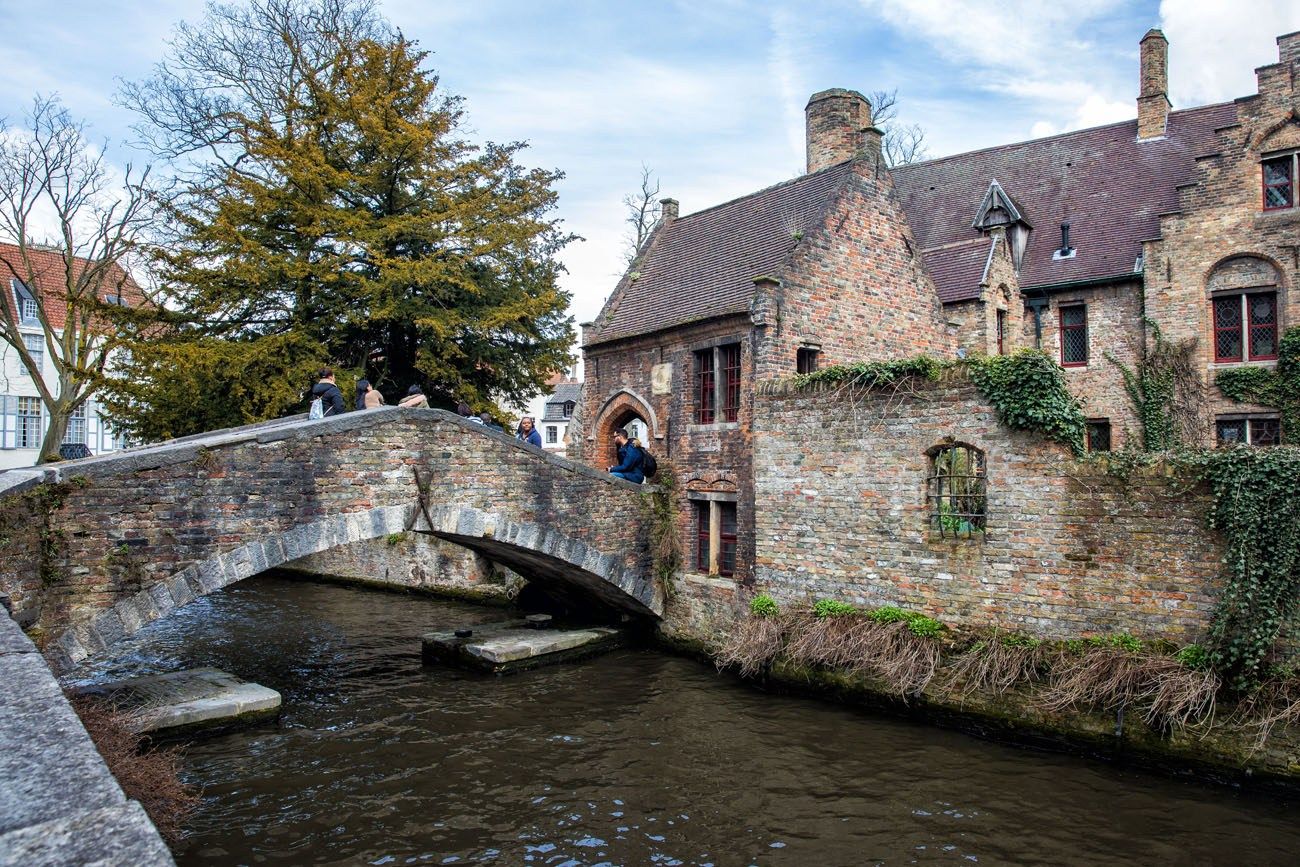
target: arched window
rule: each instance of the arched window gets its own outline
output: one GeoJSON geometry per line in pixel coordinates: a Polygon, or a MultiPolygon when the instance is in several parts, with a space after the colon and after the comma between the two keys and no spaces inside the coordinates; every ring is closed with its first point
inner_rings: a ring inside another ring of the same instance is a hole
{"type": "Polygon", "coordinates": [[[927,495],[931,528],[944,538],[971,538],[984,533],[986,526],[986,483],[984,455],[980,450],[965,444],[955,443],[930,450],[930,472],[927,483],[927,495]]]}

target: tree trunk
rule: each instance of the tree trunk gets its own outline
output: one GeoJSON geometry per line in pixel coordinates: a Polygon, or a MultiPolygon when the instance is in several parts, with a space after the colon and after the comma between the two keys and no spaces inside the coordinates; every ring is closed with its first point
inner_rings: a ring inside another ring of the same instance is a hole
{"type": "Polygon", "coordinates": [[[59,450],[67,431],[72,408],[67,406],[57,405],[49,409],[50,423],[45,435],[40,451],[39,464],[60,460],[59,450]]]}

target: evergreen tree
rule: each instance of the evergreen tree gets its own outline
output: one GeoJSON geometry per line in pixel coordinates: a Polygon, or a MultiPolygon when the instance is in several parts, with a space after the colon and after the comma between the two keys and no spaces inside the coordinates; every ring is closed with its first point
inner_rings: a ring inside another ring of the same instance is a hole
{"type": "Polygon", "coordinates": [[[521,402],[537,392],[550,372],[567,366],[573,333],[566,294],[558,289],[559,252],[571,239],[551,216],[559,172],[525,169],[515,162],[523,144],[475,146],[460,136],[461,100],[441,94],[438,78],[424,66],[428,54],[376,21],[369,6],[348,0],[259,0],[246,7],[211,6],[203,28],[183,28],[154,80],[126,89],[125,99],[141,111],[160,155],[174,159],[182,184],[157,202],[171,231],[155,247],[159,281],[170,297],[152,330],[141,331],[129,361],[115,381],[112,409],[130,431],[143,435],[178,435],[218,424],[238,424],[301,409],[300,391],[310,383],[310,368],[322,362],[366,377],[391,396],[418,382],[435,404],[521,402]]]}

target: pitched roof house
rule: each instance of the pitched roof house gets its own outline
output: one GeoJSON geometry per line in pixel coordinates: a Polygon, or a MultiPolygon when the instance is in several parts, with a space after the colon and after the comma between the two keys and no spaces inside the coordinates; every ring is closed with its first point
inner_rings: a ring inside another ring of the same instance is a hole
{"type": "MultiPolygon", "coordinates": [[[[689,570],[703,576],[747,576],[756,551],[750,440],[756,381],[809,371],[821,365],[929,354],[940,357],[1040,347],[1057,357],[1089,417],[1089,446],[1106,449],[1142,432],[1123,386],[1121,365],[1134,365],[1151,333],[1144,323],[1154,318],[1167,337],[1190,342],[1208,385],[1219,366],[1275,363],[1281,328],[1300,322],[1300,300],[1289,289],[1300,275],[1294,253],[1300,240],[1300,94],[1294,82],[1300,63],[1300,33],[1279,37],[1279,63],[1257,69],[1259,93],[1231,102],[1171,112],[1167,92],[1167,41],[1156,29],[1142,37],[1137,119],[888,169],[867,100],[852,90],[815,93],[806,107],[807,172],[802,176],[687,216],[668,198],[660,222],[594,322],[583,325],[586,382],[571,447],[596,467],[611,462],[610,434],[633,418],[645,421],[650,446],[680,470],[686,534],[694,543],[689,570]]],[[[1201,435],[1266,444],[1280,435],[1275,411],[1233,404],[1212,389],[1201,435]]]]}
{"type": "MultiPolygon", "coordinates": [[[[101,303],[139,307],[147,301],[141,288],[121,266],[115,263],[104,264],[80,257],[66,258],[61,250],[28,245],[25,250],[14,244],[0,243],[0,284],[5,290],[2,311],[9,325],[35,363],[41,367],[47,384],[56,382],[48,338],[59,339],[67,325],[69,281],[80,292],[93,292],[101,303]]],[[[40,445],[49,421],[37,390],[15,347],[6,342],[0,346],[5,387],[0,395],[0,469],[32,465],[37,460],[40,445]]],[[[92,400],[80,408],[71,420],[64,443],[85,445],[95,454],[123,447],[123,441],[112,433],[100,417],[92,400]]]]}

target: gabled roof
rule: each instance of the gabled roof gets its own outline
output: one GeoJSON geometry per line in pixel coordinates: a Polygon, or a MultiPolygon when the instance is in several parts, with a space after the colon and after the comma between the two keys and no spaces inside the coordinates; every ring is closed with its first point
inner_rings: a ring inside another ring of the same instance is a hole
{"type": "MultiPolygon", "coordinates": [[[[1216,129],[1237,122],[1235,104],[1225,103],[1170,113],[1166,137],[1137,142],[1135,120],[898,167],[893,172],[896,190],[940,295],[946,302],[978,297],[978,281],[969,282],[970,262],[944,265],[941,249],[976,236],[971,220],[994,179],[1012,199],[1026,221],[1033,225],[1019,275],[1022,289],[1131,275],[1143,241],[1159,234],[1159,215],[1178,209],[1177,187],[1193,179],[1195,158],[1217,150],[1216,129]],[[1071,245],[1078,251],[1074,258],[1054,260],[1052,254],[1060,245],[1059,223],[1071,223],[1071,245]]],[[[974,255],[969,248],[957,248],[954,256],[974,255]]]]}
{"type": "Polygon", "coordinates": [[[946,303],[979,297],[979,290],[985,280],[995,252],[996,239],[985,236],[981,236],[941,248],[922,251],[923,265],[934,283],[941,302],[946,303]]]}
{"type": "Polygon", "coordinates": [[[597,319],[589,345],[734,313],[746,313],[754,294],[753,278],[779,271],[801,238],[818,224],[823,213],[852,170],[852,162],[846,162],[669,222],[658,229],[633,274],[626,275],[597,319]]]}
{"type": "Polygon", "coordinates": [[[553,394],[546,399],[547,405],[553,404],[562,405],[566,402],[572,401],[576,402],[579,398],[581,393],[582,384],[577,382],[564,382],[556,385],[553,394]]]}
{"type": "MultiPolygon", "coordinates": [[[[13,281],[17,280],[34,294],[39,292],[50,328],[58,330],[63,328],[67,314],[65,296],[66,292],[65,264],[62,252],[55,249],[28,247],[27,253],[30,264],[30,274],[21,256],[20,248],[14,244],[0,243],[0,286],[4,291],[4,311],[13,316],[15,300],[13,281]]],[[[102,286],[98,288],[99,294],[120,294],[129,305],[135,307],[147,302],[144,294],[131,276],[115,263],[108,271],[102,286]]],[[[89,263],[86,259],[78,257],[73,259],[74,279],[79,278],[89,263]]]]}
{"type": "Polygon", "coordinates": [[[990,223],[990,213],[999,208],[1007,214],[1007,220],[1000,224],[1023,222],[1029,225],[1017,203],[1006,193],[995,178],[989,182],[989,188],[979,206],[972,224],[972,228],[988,228],[990,223]]]}

